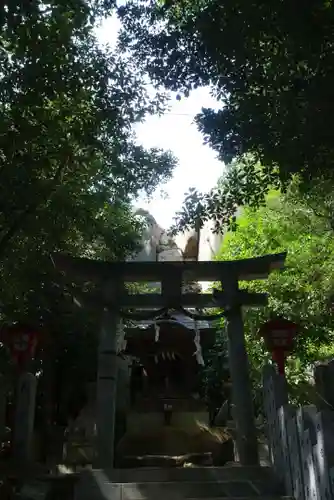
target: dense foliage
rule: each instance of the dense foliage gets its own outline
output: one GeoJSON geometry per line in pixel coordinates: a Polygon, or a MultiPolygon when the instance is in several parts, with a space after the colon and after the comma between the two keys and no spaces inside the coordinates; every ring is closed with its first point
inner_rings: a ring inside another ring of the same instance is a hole
{"type": "Polygon", "coordinates": [[[226,170],[224,175],[220,180],[217,187],[214,188],[208,193],[199,192],[196,188],[190,188],[189,192],[186,196],[183,204],[180,210],[176,212],[173,225],[170,229],[172,235],[191,227],[195,224],[203,225],[205,221],[212,221],[214,231],[223,233],[227,230],[234,230],[236,227],[236,217],[241,206],[246,206],[258,207],[265,204],[267,192],[272,188],[277,188],[281,186],[276,171],[270,174],[263,166],[258,163],[254,164],[254,158],[246,155],[238,161],[233,161],[226,170]]]}
{"type": "MultiPolygon", "coordinates": [[[[159,183],[169,178],[176,161],[169,153],[156,149],[146,150],[137,144],[132,127],[151,113],[159,113],[164,105],[164,96],[149,94],[141,71],[128,56],[99,46],[94,34],[96,23],[114,4],[114,0],[33,0],[28,2],[5,0],[0,5],[0,284],[1,322],[21,321],[42,332],[37,359],[43,374],[42,395],[47,398],[61,393],[64,387],[71,389],[71,380],[78,394],[85,382],[93,377],[96,365],[95,351],[99,319],[93,311],[75,310],[59,273],[55,272],[50,256],[55,251],[104,259],[123,259],[136,248],[141,227],[131,211],[131,201],[142,192],[151,193],[159,183]]],[[[2,350],[0,371],[7,369],[2,350]]],[[[43,400],[44,409],[51,406],[43,400]]]]}
{"type": "MultiPolygon", "coordinates": [[[[295,351],[289,362],[288,375],[292,384],[308,379],[307,373],[312,363],[333,354],[334,326],[334,311],[333,307],[334,291],[334,244],[329,220],[324,213],[314,213],[311,201],[300,197],[298,191],[293,185],[286,196],[280,196],[276,193],[271,193],[266,206],[258,210],[246,209],[240,217],[237,232],[226,234],[218,259],[225,260],[247,258],[288,250],[288,254],[285,271],[271,274],[268,280],[243,283],[249,290],[259,292],[269,292],[269,306],[263,309],[248,309],[245,314],[245,328],[253,375],[258,387],[260,383],[260,370],[268,356],[262,341],[258,335],[260,325],[272,316],[282,316],[295,322],[300,326],[300,334],[297,340],[295,351]]],[[[321,212],[321,203],[317,209],[321,212]]]]}
{"type": "MultiPolygon", "coordinates": [[[[333,179],[334,144],[332,127],[334,80],[334,53],[333,48],[334,6],[331,0],[312,0],[302,5],[288,0],[242,0],[237,3],[233,0],[154,0],[148,1],[130,0],[118,10],[124,26],[121,40],[122,46],[127,48],[155,82],[185,95],[198,86],[210,86],[220,105],[220,110],[205,109],[195,118],[204,138],[227,164],[247,154],[253,159],[253,167],[246,172],[246,199],[241,201],[257,204],[260,191],[262,200],[274,175],[283,185],[295,173],[300,173],[306,186],[317,176],[333,179]],[[264,174],[256,179],[258,186],[253,199],[254,171],[259,160],[265,167],[264,174]]],[[[211,198],[211,206],[217,205],[218,214],[222,203],[219,198],[211,198]]],[[[179,220],[181,226],[188,222],[187,216],[179,220]]]]}
{"type": "Polygon", "coordinates": [[[132,249],[137,228],[129,209],[130,199],[143,190],[150,192],[161,181],[170,175],[175,162],[169,154],[158,150],[145,150],[136,144],[132,129],[133,125],[144,118],[145,114],[159,111],[161,102],[157,96],[149,98],[141,75],[127,57],[99,48],[93,32],[95,16],[110,2],[82,2],[45,1],[21,2],[12,0],[1,4],[0,13],[1,32],[0,79],[0,180],[0,257],[2,282],[0,296],[5,308],[9,305],[17,314],[26,315],[25,294],[41,289],[30,309],[36,312],[34,322],[38,321],[45,304],[36,305],[48,294],[46,272],[50,252],[59,250],[77,254],[86,254],[121,258],[132,249]]]}

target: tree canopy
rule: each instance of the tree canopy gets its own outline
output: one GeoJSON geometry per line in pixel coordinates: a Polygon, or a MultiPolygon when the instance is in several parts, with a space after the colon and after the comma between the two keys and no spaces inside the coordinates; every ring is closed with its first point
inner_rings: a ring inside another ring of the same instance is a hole
{"type": "Polygon", "coordinates": [[[2,311],[12,310],[16,314],[27,315],[25,300],[27,294],[35,299],[29,302],[37,321],[43,311],[50,269],[50,252],[59,251],[113,258],[122,258],[132,250],[139,229],[130,211],[130,201],[142,191],[150,192],[162,181],[170,177],[176,160],[169,153],[156,149],[147,150],[137,145],[132,125],[143,120],[147,113],[160,112],[163,101],[159,95],[148,96],[142,73],[129,57],[99,46],[94,34],[94,23],[103,12],[107,12],[113,2],[96,0],[89,2],[42,1],[24,2],[9,0],[0,6],[0,117],[0,254],[2,311]]]}
{"type": "MultiPolygon", "coordinates": [[[[99,317],[91,311],[75,310],[59,273],[55,272],[50,256],[54,251],[101,259],[124,259],[136,248],[141,227],[131,208],[131,201],[142,192],[151,193],[157,185],[171,176],[176,160],[170,153],[155,148],[147,150],[137,144],[133,125],[142,121],[147,114],[160,113],[164,105],[164,95],[148,93],[143,72],[128,55],[99,45],[94,32],[97,21],[114,6],[114,0],[34,1],[5,0],[0,7],[0,291],[0,322],[20,321],[43,333],[36,359],[49,383],[46,394],[51,391],[52,377],[46,370],[56,372],[61,387],[71,379],[77,388],[94,376],[96,356],[92,355],[96,346],[99,317]]],[[[0,372],[9,366],[2,359],[0,372]]]]}
{"type": "Polygon", "coordinates": [[[254,162],[254,157],[246,155],[238,161],[233,161],[228,167],[216,186],[208,193],[201,192],[194,188],[190,189],[184,200],[182,207],[176,212],[173,225],[170,229],[172,234],[188,229],[197,223],[201,227],[205,221],[209,220],[213,222],[213,232],[223,232],[227,230],[234,230],[236,226],[237,215],[241,206],[247,206],[258,207],[266,204],[266,195],[270,189],[279,188],[280,184],[276,171],[269,173],[267,169],[260,164],[254,162]]]}
{"type": "Polygon", "coordinates": [[[221,107],[217,110],[205,109],[195,119],[206,140],[227,164],[246,155],[253,160],[253,171],[249,168],[245,176],[252,176],[246,186],[246,204],[250,199],[257,205],[257,192],[267,193],[273,175],[284,185],[296,173],[300,174],[306,186],[316,177],[333,179],[333,133],[331,124],[333,112],[334,52],[333,48],[334,4],[327,0],[313,0],[301,5],[287,0],[242,0],[237,3],[233,0],[153,0],[149,1],[131,0],[118,9],[124,27],[121,37],[121,46],[125,47],[156,83],[185,95],[198,86],[210,86],[221,107]],[[257,178],[259,185],[254,199],[252,195],[254,170],[259,162],[264,166],[263,175],[257,178]]]}
{"type": "Polygon", "coordinates": [[[288,250],[286,271],[272,273],[268,280],[249,282],[240,285],[254,292],[269,292],[269,306],[263,309],[250,309],[245,312],[245,329],[249,353],[255,378],[260,383],[260,369],[268,355],[258,333],[261,325],[271,317],[282,316],[295,322],[300,326],[300,333],[297,339],[296,348],[288,366],[288,376],[291,382],[298,382],[304,379],[310,364],[320,359],[333,355],[334,323],[333,301],[334,297],[334,282],[333,277],[334,247],[330,221],[320,207],[314,212],[311,201],[300,197],[296,186],[292,186],[284,197],[272,191],[267,201],[267,205],[257,210],[246,208],[240,217],[237,230],[226,235],[217,258],[221,260],[230,260],[246,258],[288,250]]]}

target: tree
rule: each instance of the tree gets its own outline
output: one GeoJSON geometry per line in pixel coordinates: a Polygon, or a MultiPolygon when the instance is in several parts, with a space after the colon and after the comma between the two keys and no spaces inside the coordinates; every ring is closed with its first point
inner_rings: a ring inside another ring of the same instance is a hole
{"type": "Polygon", "coordinates": [[[0,251],[2,255],[9,241],[16,237],[21,229],[43,214],[46,223],[50,224],[49,214],[61,209],[72,214],[71,221],[81,218],[86,221],[90,206],[94,215],[104,209],[106,203],[129,200],[142,189],[150,191],[163,179],[168,178],[175,163],[171,156],[158,150],[146,151],[135,144],[132,129],[133,124],[143,119],[146,113],[158,110],[160,104],[148,98],[141,75],[126,58],[98,48],[90,22],[90,11],[83,1],[66,8],[62,1],[46,4],[40,1],[26,3],[10,1],[2,7],[2,21],[0,73],[1,150],[0,167],[1,178],[0,251]]]}
{"type": "Polygon", "coordinates": [[[208,193],[199,192],[197,189],[191,188],[185,198],[183,205],[180,210],[176,212],[173,225],[170,229],[172,235],[198,224],[201,228],[206,220],[213,221],[213,231],[223,233],[227,230],[235,230],[238,212],[243,205],[257,207],[265,205],[266,201],[266,195],[270,188],[279,188],[281,185],[276,171],[270,172],[260,164],[254,164],[254,158],[251,156],[245,156],[238,161],[233,161],[219,181],[218,186],[214,188],[208,193]]]}
{"type": "MultiPolygon", "coordinates": [[[[156,83],[185,95],[198,86],[210,86],[213,94],[221,104],[221,110],[204,109],[195,119],[206,140],[227,164],[246,155],[253,160],[253,169],[248,170],[247,175],[253,176],[259,162],[264,166],[269,177],[279,174],[279,180],[284,183],[295,173],[299,173],[307,186],[317,176],[333,180],[333,134],[331,125],[333,113],[334,65],[333,44],[334,4],[326,0],[312,0],[301,8],[299,4],[287,1],[243,0],[236,4],[234,0],[154,0],[147,2],[132,0],[118,10],[124,26],[120,44],[128,49],[156,83]]],[[[269,191],[267,175],[257,179],[261,186],[255,191],[269,191]]],[[[251,177],[246,195],[256,206],[257,198],[252,198],[253,181],[251,177]]]]}
{"type": "Polygon", "coordinates": [[[226,235],[217,258],[223,260],[247,258],[284,251],[288,251],[286,271],[271,274],[268,280],[250,282],[242,285],[253,292],[267,292],[269,296],[269,306],[263,309],[250,309],[245,312],[245,329],[248,349],[251,360],[253,377],[260,388],[260,368],[268,357],[263,343],[258,334],[260,325],[272,316],[282,316],[295,322],[300,326],[301,333],[298,337],[295,351],[289,362],[287,373],[290,381],[296,383],[308,379],[307,373],[311,364],[315,361],[333,355],[334,310],[333,312],[334,284],[333,278],[334,244],[329,221],[315,214],[306,201],[299,196],[296,187],[292,186],[286,196],[279,196],[276,192],[271,193],[266,206],[257,210],[247,208],[240,217],[237,231],[226,235]]]}
{"type": "Polygon", "coordinates": [[[94,35],[95,22],[115,3],[111,0],[78,0],[74,2],[33,0],[29,2],[10,0],[1,3],[0,16],[0,284],[1,322],[20,320],[40,330],[43,334],[37,361],[45,376],[47,368],[61,366],[57,372],[82,383],[94,373],[95,361],[92,350],[96,344],[98,318],[89,311],[75,311],[58,273],[54,270],[50,256],[54,251],[103,259],[125,259],[136,247],[141,228],[131,209],[131,201],[143,191],[150,193],[161,182],[169,178],[176,162],[171,154],[154,148],[149,150],[137,145],[132,127],[150,113],[160,112],[165,102],[159,94],[149,96],[142,73],[128,56],[99,47],[94,35]],[[83,361],[91,367],[91,371],[82,369],[83,361]]]}
{"type": "Polygon", "coordinates": [[[60,0],[50,3],[36,0],[32,2],[7,1],[1,6],[0,107],[1,118],[0,129],[0,252],[1,272],[5,285],[1,287],[2,303],[13,304],[14,297],[22,297],[22,286],[35,280],[39,284],[46,259],[52,251],[65,251],[77,254],[84,254],[96,250],[96,242],[110,258],[123,256],[133,248],[133,241],[137,228],[129,209],[130,200],[142,190],[151,192],[159,182],[169,177],[176,161],[170,154],[154,149],[147,151],[136,144],[132,127],[148,113],[160,110],[161,102],[158,95],[149,100],[141,74],[125,56],[99,48],[93,34],[94,20],[104,6],[114,3],[100,1],[67,3],[60,0]]]}

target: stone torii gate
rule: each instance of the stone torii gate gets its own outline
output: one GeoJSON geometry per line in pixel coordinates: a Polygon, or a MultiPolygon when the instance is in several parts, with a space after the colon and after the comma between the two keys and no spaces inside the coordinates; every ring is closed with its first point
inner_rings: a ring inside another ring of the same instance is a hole
{"type": "Polygon", "coordinates": [[[97,436],[96,443],[97,467],[105,470],[113,468],[114,458],[115,409],[117,376],[116,343],[120,320],[124,309],[134,308],[152,310],[158,317],[159,309],[172,309],[177,310],[189,308],[203,309],[208,308],[223,308],[226,319],[230,372],[232,384],[232,401],[233,417],[236,427],[236,442],[238,455],[241,465],[258,465],[258,451],[247,353],[245,346],[242,312],[242,307],[263,306],[267,304],[267,294],[248,292],[239,288],[239,281],[248,281],[258,279],[267,279],[271,271],[284,268],[286,253],[281,253],[250,259],[220,262],[108,262],[58,255],[54,255],[54,262],[57,269],[65,274],[65,280],[69,283],[82,281],[94,283],[97,293],[82,294],[78,299],[77,293],[75,298],[77,302],[101,308],[102,322],[98,353],[97,396],[97,436]],[[206,293],[183,293],[183,283],[189,281],[218,282],[222,283],[222,292],[206,293]],[[128,294],[123,287],[126,282],[161,282],[161,293],[137,294],[128,294]]]}

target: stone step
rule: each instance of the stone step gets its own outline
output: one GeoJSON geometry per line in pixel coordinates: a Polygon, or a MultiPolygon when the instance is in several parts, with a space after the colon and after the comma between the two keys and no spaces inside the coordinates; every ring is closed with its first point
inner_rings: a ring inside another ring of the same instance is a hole
{"type": "Polygon", "coordinates": [[[226,481],[241,481],[260,480],[272,482],[276,480],[271,468],[266,466],[241,466],[236,464],[220,467],[196,467],[164,468],[153,468],[123,469],[115,469],[108,475],[113,482],[122,483],[169,482],[175,482],[180,481],[184,482],[193,481],[199,482],[226,481]]]}
{"type": "Polygon", "coordinates": [[[254,479],[250,480],[237,478],[226,480],[219,479],[200,481],[188,478],[187,482],[186,480],[158,482],[153,481],[141,482],[114,482],[113,477],[101,471],[84,471],[80,476],[75,488],[75,500],[166,500],[173,499],[180,500],[185,499],[190,500],[196,500],[228,498],[239,498],[267,499],[274,498],[275,500],[281,498],[279,485],[274,481],[262,480],[262,481],[254,479]]]}

